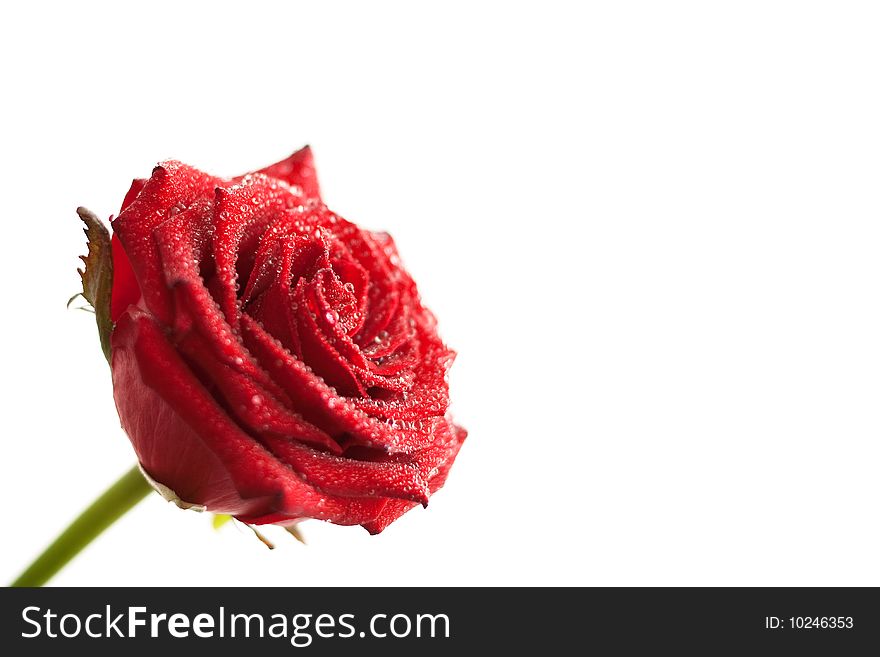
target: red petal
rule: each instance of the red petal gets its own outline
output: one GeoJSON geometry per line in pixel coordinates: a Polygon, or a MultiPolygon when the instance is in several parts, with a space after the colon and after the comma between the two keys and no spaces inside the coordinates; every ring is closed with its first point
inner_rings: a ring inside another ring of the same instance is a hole
{"type": "Polygon", "coordinates": [[[218,361],[236,370],[255,382],[286,403],[290,403],[284,392],[253,359],[227,321],[199,275],[196,263],[201,262],[199,251],[206,247],[209,217],[196,207],[172,218],[156,230],[154,236],[168,288],[171,292],[175,311],[172,326],[175,336],[182,337],[191,331],[197,331],[211,350],[218,361]]]}
{"type": "Polygon", "coordinates": [[[423,352],[414,371],[414,384],[406,393],[390,400],[370,399],[352,399],[349,403],[376,418],[407,421],[416,420],[445,415],[449,404],[448,387],[445,382],[445,376],[454,358],[454,354],[439,342],[423,352]]]}
{"type": "Polygon", "coordinates": [[[213,247],[218,285],[218,303],[231,325],[237,328],[239,312],[238,301],[239,269],[249,271],[253,266],[253,261],[238,263],[240,254],[254,254],[266,229],[286,210],[303,203],[304,199],[291,193],[289,189],[280,186],[272,180],[261,175],[255,175],[246,178],[234,186],[217,189],[214,205],[214,230],[213,247]]]}
{"type": "Polygon", "coordinates": [[[114,233],[119,236],[142,292],[146,306],[164,323],[170,323],[172,319],[172,310],[169,292],[165,282],[153,234],[154,229],[183,208],[197,201],[211,199],[214,188],[222,181],[175,161],[165,161],[155,168],[152,176],[134,200],[121,213],[113,223],[114,233]]]}
{"type": "Polygon", "coordinates": [[[124,211],[137,197],[148,181],[145,179],[134,179],[128,191],[125,196],[121,207],[120,212],[124,211]]]}
{"type": "Polygon", "coordinates": [[[299,187],[305,198],[320,199],[320,191],[311,149],[309,146],[305,146],[285,159],[262,169],[258,172],[283,181],[290,185],[299,187]]]}
{"type": "Polygon", "coordinates": [[[325,492],[342,496],[367,497],[393,497],[424,504],[428,501],[428,486],[416,466],[406,463],[361,461],[321,453],[283,438],[267,437],[267,445],[281,460],[287,463],[312,485],[325,492]]]}
{"type": "Polygon", "coordinates": [[[132,267],[118,236],[114,233],[111,239],[111,248],[113,267],[113,275],[110,310],[112,322],[116,322],[130,305],[137,304],[141,297],[141,292],[132,267]]]}
{"type": "Polygon", "coordinates": [[[285,438],[298,440],[324,449],[336,454],[341,454],[341,448],[330,436],[285,407],[272,393],[243,374],[218,361],[195,331],[176,344],[177,349],[200,369],[214,388],[213,393],[224,400],[227,412],[262,442],[261,436],[274,434],[285,438]]]}
{"type": "Polygon", "coordinates": [[[312,517],[342,524],[361,524],[374,518],[384,500],[349,499],[317,491],[239,429],[209,395],[167,340],[159,326],[147,314],[130,312],[122,317],[113,336],[113,359],[114,387],[121,415],[144,467],[156,480],[172,489],[185,501],[206,505],[211,512],[228,513],[259,523],[259,517],[281,514],[288,518],[312,517]],[[168,433],[156,434],[156,420],[168,420],[163,428],[168,433]]]}
{"type": "MultiPolygon", "coordinates": [[[[430,468],[430,472],[429,489],[431,494],[435,493],[445,483],[450,469],[467,434],[465,430],[450,423],[448,432],[449,440],[441,444],[438,450],[420,464],[420,469],[430,468]]],[[[414,503],[401,500],[390,500],[375,518],[361,525],[371,534],[377,534],[408,511],[416,506],[414,503]]]]}
{"type": "Polygon", "coordinates": [[[333,347],[317,326],[315,318],[316,308],[310,305],[306,295],[304,281],[302,279],[294,292],[294,299],[297,304],[297,325],[302,328],[299,332],[304,360],[325,382],[338,390],[340,394],[366,396],[366,390],[348,362],[333,347]]]}
{"type": "Polygon", "coordinates": [[[242,338],[249,351],[254,355],[272,379],[284,388],[300,413],[309,421],[334,436],[346,434],[352,443],[393,452],[406,453],[425,446],[426,439],[416,431],[395,429],[384,423],[371,418],[344,397],[340,396],[334,391],[306,365],[288,352],[253,319],[244,314],[242,318],[242,338]]]}

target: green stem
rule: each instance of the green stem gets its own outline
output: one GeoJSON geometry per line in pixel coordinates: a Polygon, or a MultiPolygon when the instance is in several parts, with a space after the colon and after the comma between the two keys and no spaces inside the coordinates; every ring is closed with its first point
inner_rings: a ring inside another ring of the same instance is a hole
{"type": "Polygon", "coordinates": [[[17,587],[37,587],[45,583],[94,539],[147,495],[152,489],[136,465],[125,474],[83,512],[10,586],[17,587]]]}

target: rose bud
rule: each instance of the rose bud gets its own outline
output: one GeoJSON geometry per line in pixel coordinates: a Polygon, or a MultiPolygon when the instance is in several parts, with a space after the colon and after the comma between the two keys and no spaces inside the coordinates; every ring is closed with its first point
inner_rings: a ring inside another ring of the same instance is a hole
{"type": "Polygon", "coordinates": [[[389,234],[366,231],[333,213],[322,203],[309,147],[257,173],[231,179],[216,178],[174,160],[159,164],[148,180],[135,180],[113,224],[109,351],[116,407],[144,472],[159,491],[183,507],[199,507],[249,523],[289,525],[306,517],[362,527],[376,534],[417,504],[422,506],[443,483],[467,433],[449,418],[447,372],[455,356],[438,337],[435,318],[423,305],[389,234]]]}

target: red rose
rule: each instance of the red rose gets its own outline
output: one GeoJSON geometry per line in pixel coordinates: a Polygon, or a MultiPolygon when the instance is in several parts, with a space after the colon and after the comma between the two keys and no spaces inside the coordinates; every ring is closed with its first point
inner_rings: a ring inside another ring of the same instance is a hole
{"type": "Polygon", "coordinates": [[[144,470],[162,492],[185,505],[196,505],[255,524],[288,524],[305,517],[346,525],[359,524],[376,534],[416,504],[424,505],[443,482],[466,434],[449,419],[446,374],[454,356],[437,335],[435,318],[421,304],[416,286],[402,266],[391,236],[361,229],[331,212],[321,201],[310,149],[304,148],[278,164],[233,180],[216,178],[174,160],[159,164],[149,180],[135,180],[112,227],[113,284],[110,307],[113,386],[118,413],[144,470]]]}

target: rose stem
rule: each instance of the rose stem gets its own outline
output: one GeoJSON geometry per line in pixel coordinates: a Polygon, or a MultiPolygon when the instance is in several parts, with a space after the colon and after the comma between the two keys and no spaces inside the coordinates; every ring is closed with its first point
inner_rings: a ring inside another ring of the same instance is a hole
{"type": "Polygon", "coordinates": [[[43,585],[47,581],[94,539],[153,490],[144,478],[136,465],[126,473],[95,501],[75,520],[58,537],[10,586],[17,587],[34,587],[43,585]]]}

